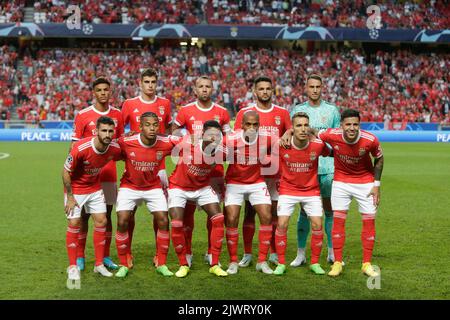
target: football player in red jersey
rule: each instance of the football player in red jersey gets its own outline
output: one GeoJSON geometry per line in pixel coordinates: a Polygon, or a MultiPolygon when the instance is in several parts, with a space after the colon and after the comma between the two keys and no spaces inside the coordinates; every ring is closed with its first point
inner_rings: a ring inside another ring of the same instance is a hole
{"type": "MultiPolygon", "coordinates": [[[[230,119],[227,109],[217,104],[211,100],[213,90],[212,81],[208,76],[201,76],[194,82],[194,92],[197,97],[197,100],[182,107],[179,111],[172,125],[172,133],[181,128],[185,128],[189,134],[198,139],[202,136],[203,124],[209,120],[215,120],[221,125],[222,131],[225,134],[231,131],[229,123],[230,119]]],[[[190,267],[193,259],[192,251],[192,237],[194,226],[194,214],[196,207],[192,202],[188,202],[185,209],[184,216],[184,226],[185,230],[187,259],[190,267]]],[[[224,170],[223,165],[217,165],[211,176],[211,184],[213,188],[218,195],[221,202],[224,196],[224,170]]],[[[211,247],[208,241],[208,251],[205,255],[205,262],[211,263],[211,247]]],[[[211,231],[211,221],[207,218],[207,223],[208,235],[211,231]]]]}
{"type": "MultiPolygon", "coordinates": [[[[141,91],[139,96],[126,100],[122,106],[122,111],[124,126],[129,124],[131,134],[140,132],[140,118],[143,113],[148,112],[153,112],[158,116],[159,122],[159,133],[170,133],[172,119],[170,101],[167,99],[156,95],[156,90],[158,78],[157,72],[154,69],[148,68],[141,73],[139,83],[141,91]]],[[[128,223],[129,228],[128,232],[129,236],[129,251],[128,256],[129,262],[129,266],[133,267],[133,259],[131,251],[131,247],[135,223],[134,214],[134,210],[128,223]]],[[[165,161],[162,161],[158,173],[165,193],[168,186],[168,181],[165,166],[165,161]]],[[[156,240],[157,235],[158,224],[154,216],[153,225],[156,240]]],[[[157,251],[152,262],[156,265],[157,257],[157,251]]]]}
{"type": "MultiPolygon", "coordinates": [[[[96,135],[96,122],[99,117],[104,116],[110,117],[116,125],[115,130],[114,139],[118,139],[124,133],[124,129],[121,111],[109,105],[111,93],[111,88],[109,80],[104,77],[98,77],[93,83],[93,92],[95,99],[95,103],[79,112],[75,118],[72,138],[73,144],[78,140],[96,135]]],[[[110,247],[112,236],[112,229],[111,214],[113,206],[116,202],[117,196],[117,173],[115,161],[110,161],[102,170],[100,174],[100,178],[102,189],[104,193],[107,206],[107,217],[106,234],[105,255],[104,262],[105,266],[113,270],[118,268],[110,257],[110,247]]],[[[81,228],[79,234],[79,241],[77,257],[77,264],[81,270],[84,270],[86,237],[88,232],[88,224],[90,215],[84,214],[84,210],[82,210],[81,228]]]]}
{"type": "Polygon", "coordinates": [[[241,206],[244,199],[248,199],[250,203],[258,214],[260,221],[258,262],[256,266],[256,270],[268,274],[272,274],[273,270],[268,266],[266,260],[270,245],[272,233],[271,199],[267,186],[261,173],[261,165],[266,159],[267,154],[272,151],[270,148],[270,136],[265,132],[259,132],[259,114],[253,110],[249,110],[243,115],[242,122],[242,130],[237,130],[233,133],[227,136],[226,143],[229,154],[233,153],[233,158],[229,157],[229,164],[225,178],[226,182],[225,205],[225,218],[227,245],[230,257],[230,263],[226,273],[235,275],[238,271],[237,248],[238,250],[238,226],[241,206]]]}
{"type": "Polygon", "coordinates": [[[380,199],[380,183],[384,161],[383,153],[378,139],[375,135],[360,129],[360,116],[358,111],[349,108],[341,113],[341,128],[322,131],[313,130],[321,140],[327,143],[333,148],[335,169],[331,200],[334,217],[332,233],[333,237],[333,248],[335,255],[335,261],[328,275],[335,277],[341,275],[343,268],[342,259],[345,240],[345,222],[352,199],[356,198],[363,223],[361,237],[363,252],[362,272],[371,277],[380,276],[371,264],[372,253],[375,241],[375,218],[380,199]]]}
{"type": "Polygon", "coordinates": [[[96,136],[82,139],[74,144],[65,162],[62,177],[65,190],[65,210],[68,220],[68,226],[66,234],[66,246],[69,258],[68,277],[69,281],[80,281],[80,270],[76,263],[77,257],[78,238],[81,222],[81,209],[84,208],[85,212],[93,217],[95,227],[93,235],[95,254],[95,263],[94,272],[110,278],[112,274],[107,270],[103,263],[106,238],[106,227],[107,223],[105,198],[101,187],[100,172],[109,162],[120,159],[121,150],[118,144],[113,141],[115,125],[114,120],[108,117],[102,116],[96,120],[96,136]]]}
{"type": "MultiPolygon", "coordinates": [[[[281,137],[285,131],[291,127],[291,123],[289,113],[286,109],[272,103],[273,89],[272,79],[261,75],[254,80],[253,92],[256,102],[251,104],[245,108],[242,109],[237,113],[234,130],[241,129],[243,115],[246,111],[251,110],[258,112],[260,125],[259,130],[267,132],[276,136],[281,137]]],[[[247,200],[245,208],[245,215],[243,227],[243,236],[245,253],[239,264],[240,268],[249,266],[252,260],[252,245],[255,228],[255,211],[247,200]]],[[[271,248],[271,253],[268,260],[277,265],[278,262],[274,240],[274,236],[277,220],[276,207],[277,209],[279,178],[279,173],[274,174],[265,175],[265,181],[268,187],[272,202],[272,218],[273,230],[271,248]]]]}

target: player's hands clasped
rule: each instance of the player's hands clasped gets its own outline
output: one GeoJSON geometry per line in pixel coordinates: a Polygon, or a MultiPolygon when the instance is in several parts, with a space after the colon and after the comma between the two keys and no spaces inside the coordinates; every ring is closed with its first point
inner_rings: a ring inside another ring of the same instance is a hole
{"type": "Polygon", "coordinates": [[[68,196],[66,205],[65,206],[65,212],[68,217],[72,216],[74,212],[74,208],[77,207],[79,208],[79,206],[73,195],[72,196],[68,196]]]}

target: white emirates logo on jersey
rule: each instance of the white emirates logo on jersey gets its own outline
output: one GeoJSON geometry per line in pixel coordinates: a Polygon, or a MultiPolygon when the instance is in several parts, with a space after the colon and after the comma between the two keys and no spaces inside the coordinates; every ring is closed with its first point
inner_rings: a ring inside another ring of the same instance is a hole
{"type": "Polygon", "coordinates": [[[130,156],[135,157],[135,153],[133,151],[132,153],[131,151],[130,156]]]}
{"type": "Polygon", "coordinates": [[[136,109],[134,109],[133,113],[139,113],[139,111],[136,107],[136,109]]]}
{"type": "Polygon", "coordinates": [[[91,126],[95,126],[95,124],[92,120],[89,124],[91,126]]]}

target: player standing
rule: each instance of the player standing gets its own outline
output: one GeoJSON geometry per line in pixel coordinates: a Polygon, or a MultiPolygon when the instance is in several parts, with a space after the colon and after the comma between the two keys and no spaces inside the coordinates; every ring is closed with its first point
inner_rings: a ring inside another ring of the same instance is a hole
{"type": "MultiPolygon", "coordinates": [[[[281,137],[285,131],[291,127],[289,112],[285,109],[272,103],[273,89],[272,79],[264,76],[260,76],[254,80],[253,93],[256,99],[256,103],[251,104],[247,107],[240,110],[237,115],[234,130],[240,130],[244,113],[249,110],[256,111],[259,115],[259,131],[266,131],[268,134],[281,137]]],[[[246,202],[244,223],[243,224],[244,255],[242,259],[239,263],[240,268],[249,266],[252,260],[252,244],[255,231],[255,212],[248,202],[246,202]]],[[[278,260],[277,258],[274,237],[277,221],[277,204],[278,198],[279,174],[267,175],[264,178],[270,193],[272,204],[272,230],[271,253],[268,260],[276,264],[278,260]]]]}
{"type": "Polygon", "coordinates": [[[258,215],[260,220],[259,239],[259,247],[258,262],[256,266],[257,271],[261,271],[267,274],[272,274],[273,270],[268,265],[266,260],[269,249],[272,236],[272,229],[271,200],[267,186],[261,174],[261,159],[268,154],[270,147],[270,138],[264,133],[259,133],[259,116],[256,111],[250,110],[243,115],[242,122],[242,130],[237,130],[232,134],[228,135],[226,140],[229,153],[233,155],[228,167],[225,178],[227,184],[225,196],[225,219],[227,244],[230,257],[230,263],[226,273],[235,275],[238,271],[238,262],[237,252],[239,235],[238,230],[239,219],[242,202],[247,198],[258,215]]]}
{"type": "Polygon", "coordinates": [[[279,148],[279,157],[281,165],[281,170],[280,193],[277,210],[278,216],[278,225],[275,235],[275,239],[279,263],[273,274],[280,275],[284,274],[286,270],[285,261],[285,253],[287,245],[287,231],[290,217],[294,211],[297,204],[300,203],[302,208],[308,216],[312,227],[311,254],[311,260],[310,269],[316,274],[322,275],[326,273],[320,266],[319,261],[322,245],[323,238],[322,223],[322,203],[318,179],[318,164],[320,156],[326,156],[330,155],[331,151],[321,140],[315,139],[310,140],[309,133],[309,118],[307,114],[303,112],[295,113],[292,119],[293,133],[289,149],[279,148]]]}
{"type": "MultiPolygon", "coordinates": [[[[194,86],[194,90],[197,100],[182,107],[179,111],[176,118],[173,122],[172,127],[172,132],[181,128],[185,128],[189,134],[194,136],[197,139],[201,138],[204,124],[206,121],[215,120],[221,125],[222,131],[225,134],[231,131],[229,123],[230,119],[227,109],[213,102],[211,98],[213,91],[212,79],[207,76],[201,76],[195,80],[194,86]]],[[[193,257],[192,252],[192,238],[194,226],[194,214],[196,207],[193,202],[188,201],[184,213],[184,223],[186,243],[186,250],[189,266],[191,266],[193,257]]],[[[220,203],[224,196],[224,169],[222,164],[218,164],[211,174],[211,185],[219,197],[220,203]]],[[[211,245],[208,241],[208,251],[204,260],[211,264],[211,245]]],[[[208,240],[210,239],[211,227],[211,221],[207,218],[208,240]]]]}
{"type": "Polygon", "coordinates": [[[118,223],[116,237],[116,244],[121,266],[115,277],[125,277],[129,269],[127,256],[129,246],[128,223],[134,209],[144,202],[148,209],[154,216],[158,225],[156,246],[158,257],[156,272],[165,276],[172,276],[173,274],[166,266],[167,255],[170,242],[167,201],[161,186],[160,178],[157,174],[161,164],[177,143],[181,142],[181,138],[174,136],[164,136],[158,135],[159,129],[159,118],[154,112],[146,112],[141,115],[140,128],[140,133],[130,136],[120,138],[118,142],[121,148],[123,158],[125,162],[125,170],[121,180],[117,203],[118,223]]]}
{"type": "MultiPolygon", "coordinates": [[[[323,82],[321,76],[316,74],[312,74],[308,76],[306,83],[306,92],[309,100],[296,106],[291,111],[291,117],[298,112],[305,112],[309,117],[309,125],[313,128],[320,129],[337,128],[340,124],[340,115],[338,109],[335,105],[321,99],[322,87],[323,82]]],[[[332,263],[334,260],[331,232],[333,223],[333,211],[331,207],[331,189],[334,173],[334,160],[330,157],[321,157],[319,159],[319,181],[323,206],[325,213],[325,232],[327,236],[328,250],[328,254],[327,261],[332,263]]],[[[310,224],[303,208],[300,212],[297,223],[297,257],[291,262],[291,266],[296,267],[306,262],[305,248],[310,229],[310,224]]]]}
{"type": "MultiPolygon", "coordinates": [[[[72,139],[72,146],[79,140],[84,138],[91,137],[96,135],[96,123],[98,118],[102,116],[110,117],[116,125],[115,130],[114,139],[118,139],[124,132],[121,111],[109,105],[111,93],[109,80],[104,77],[99,77],[93,83],[93,92],[95,99],[95,104],[80,111],[75,118],[72,139]]],[[[111,214],[113,206],[116,202],[117,196],[117,173],[115,161],[110,161],[102,170],[100,174],[100,179],[107,206],[107,213],[106,238],[104,263],[107,268],[116,269],[119,267],[110,259],[110,247],[112,236],[112,229],[111,214]]],[[[77,259],[77,264],[81,270],[84,270],[85,262],[85,253],[86,239],[88,231],[88,224],[90,215],[84,214],[84,210],[82,210],[77,259]]]]}
{"type": "Polygon", "coordinates": [[[318,133],[319,138],[333,147],[334,154],[335,174],[332,189],[331,201],[334,214],[332,234],[333,238],[333,248],[335,256],[335,261],[328,275],[337,276],[342,273],[343,266],[342,261],[345,238],[345,222],[350,205],[353,198],[357,200],[363,223],[361,237],[363,252],[363,259],[362,270],[364,274],[373,277],[379,276],[371,264],[372,253],[375,241],[375,217],[380,198],[380,181],[383,169],[384,159],[381,147],[377,137],[370,133],[360,129],[360,116],[358,111],[349,108],[341,113],[341,128],[322,131],[318,133]],[[375,159],[372,164],[371,155],[375,159]]]}
{"type": "Polygon", "coordinates": [[[65,210],[68,220],[68,226],[66,234],[66,246],[69,258],[68,279],[72,281],[80,280],[80,270],[76,263],[77,257],[78,238],[81,224],[81,207],[88,214],[92,215],[95,227],[93,235],[95,255],[95,263],[94,272],[110,278],[112,274],[107,270],[103,263],[106,239],[106,227],[107,223],[105,198],[102,189],[100,179],[100,172],[110,161],[114,161],[120,158],[121,151],[119,145],[113,142],[115,123],[110,117],[101,116],[96,122],[96,133],[95,137],[84,138],[74,144],[65,162],[62,177],[65,190],[65,210]]]}
{"type": "MultiPolygon", "coordinates": [[[[158,116],[159,122],[159,133],[163,134],[170,131],[170,124],[172,120],[170,102],[168,99],[160,97],[156,95],[156,90],[158,78],[157,72],[154,69],[148,68],[141,73],[139,83],[141,92],[139,96],[131,99],[127,99],[123,104],[122,109],[123,120],[124,126],[130,125],[130,131],[136,133],[140,133],[140,118],[143,113],[148,112],[153,112],[158,116]]],[[[128,223],[129,243],[129,251],[128,256],[130,268],[133,266],[131,247],[134,228],[135,225],[134,210],[128,223]]],[[[166,190],[168,186],[167,174],[165,170],[165,161],[163,161],[159,170],[158,175],[160,178],[163,190],[166,190]]],[[[154,216],[153,225],[156,240],[157,237],[157,232],[158,224],[154,216]]],[[[157,255],[157,251],[153,261],[156,266],[157,255]]]]}
{"type": "Polygon", "coordinates": [[[222,133],[221,134],[222,127],[217,121],[209,120],[204,123],[202,139],[196,140],[194,136],[191,143],[191,138],[186,136],[185,141],[180,145],[182,148],[177,166],[169,178],[169,213],[171,218],[172,240],[180,265],[179,270],[174,274],[178,277],[186,277],[190,270],[186,256],[186,247],[185,234],[183,224],[184,217],[184,212],[187,201],[193,201],[197,204],[207,213],[208,217],[211,221],[211,232],[209,236],[211,245],[211,250],[212,258],[210,272],[218,276],[225,276],[229,275],[218,265],[221,251],[224,234],[224,218],[219,205],[219,199],[216,193],[210,185],[211,174],[217,163],[223,162],[225,151],[221,145],[222,133]]]}

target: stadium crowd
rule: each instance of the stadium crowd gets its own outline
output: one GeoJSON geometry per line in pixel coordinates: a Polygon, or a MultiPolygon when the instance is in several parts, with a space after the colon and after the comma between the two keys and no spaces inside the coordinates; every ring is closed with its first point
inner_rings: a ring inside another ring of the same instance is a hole
{"type": "MultiPolygon", "coordinates": [[[[141,1],[108,0],[99,2],[91,1],[40,0],[34,2],[34,22],[39,23],[63,23],[68,16],[67,9],[70,4],[79,5],[83,23],[172,23],[195,24],[201,23],[216,24],[261,25],[285,25],[302,27],[311,26],[365,28],[367,19],[366,9],[373,2],[360,0],[355,1],[343,0],[338,1],[328,0],[321,1],[283,0],[249,0],[231,1],[227,0],[141,1]]],[[[380,7],[382,28],[447,29],[450,25],[450,8],[446,0],[403,1],[401,2],[388,0],[375,3],[380,7]]],[[[12,22],[23,21],[24,0],[9,2],[0,8],[0,22],[12,22]]]]}
{"type": "Polygon", "coordinates": [[[213,78],[214,100],[226,107],[232,116],[252,100],[251,82],[257,75],[266,74],[276,80],[275,87],[275,103],[287,108],[306,100],[304,93],[304,81],[307,73],[320,72],[324,78],[324,99],[340,106],[361,110],[362,121],[425,122],[440,122],[448,118],[450,100],[449,87],[450,79],[447,71],[450,66],[450,54],[415,54],[405,50],[389,52],[379,51],[375,54],[366,56],[359,50],[355,49],[336,52],[326,51],[314,51],[306,54],[286,49],[254,49],[206,48],[204,54],[200,49],[192,47],[185,51],[169,47],[139,51],[128,51],[38,50],[34,60],[29,53],[24,56],[22,69],[15,69],[16,53],[5,46],[1,48],[0,63],[3,67],[0,72],[0,81],[4,89],[0,94],[2,109],[9,109],[16,104],[19,118],[27,120],[39,117],[43,120],[73,119],[77,112],[92,102],[91,82],[97,75],[106,75],[112,80],[114,93],[112,104],[120,107],[124,100],[139,94],[138,79],[141,70],[149,65],[159,70],[158,94],[171,100],[174,113],[183,105],[194,100],[191,83],[199,74],[208,74],[213,78]]]}

